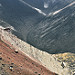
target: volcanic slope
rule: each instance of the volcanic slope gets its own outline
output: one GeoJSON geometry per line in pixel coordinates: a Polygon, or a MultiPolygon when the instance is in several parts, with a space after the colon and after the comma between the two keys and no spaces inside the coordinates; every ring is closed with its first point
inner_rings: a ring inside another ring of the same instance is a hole
{"type": "Polygon", "coordinates": [[[46,69],[46,68],[39,64],[35,61],[34,61],[28,57],[20,51],[16,52],[18,51],[15,51],[14,47],[11,46],[6,43],[3,43],[5,42],[0,39],[0,74],[5,75],[55,75],[55,73],[53,73],[46,69]]]}

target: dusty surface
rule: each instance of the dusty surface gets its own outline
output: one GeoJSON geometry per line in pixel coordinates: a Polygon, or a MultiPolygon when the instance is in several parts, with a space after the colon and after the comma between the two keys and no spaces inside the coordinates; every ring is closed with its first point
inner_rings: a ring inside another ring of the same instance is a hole
{"type": "Polygon", "coordinates": [[[3,75],[57,75],[51,72],[41,65],[40,65],[35,61],[34,61],[28,57],[20,51],[18,51],[18,53],[14,51],[16,50],[12,47],[11,47],[7,44],[0,40],[0,74],[3,75]],[[11,68],[12,66],[12,70],[11,68]]]}
{"type": "MultiPolygon", "coordinates": [[[[16,53],[14,51],[13,52],[11,52],[8,55],[11,53],[12,56],[9,56],[10,57],[13,58],[11,61],[14,61],[16,64],[18,64],[18,65],[21,64],[23,67],[24,65],[19,62],[20,61],[23,62],[25,64],[25,62],[27,62],[26,64],[29,63],[28,66],[29,68],[26,67],[26,65],[25,66],[24,68],[22,68],[23,69],[25,68],[26,69],[26,72],[30,73],[30,74],[33,73],[32,75],[36,74],[36,75],[40,75],[41,72],[41,75],[50,75],[50,74],[47,69],[49,69],[52,72],[59,74],[59,75],[75,75],[75,54],[74,53],[50,54],[49,53],[42,51],[28,44],[29,44],[23,41],[16,37],[15,35],[12,34],[12,33],[9,33],[10,32],[4,31],[3,29],[0,29],[0,37],[2,41],[3,41],[8,44],[7,46],[9,46],[10,45],[10,49],[12,49],[12,50],[19,50],[19,53],[16,53]],[[24,53],[26,56],[25,57],[30,58],[31,60],[30,63],[26,61],[26,59],[24,59],[22,60],[20,59],[21,57],[19,57],[20,53],[24,53]],[[37,62],[37,64],[39,65],[39,67],[36,66],[36,64],[34,66],[33,61],[37,62]],[[43,69],[41,70],[41,68],[42,66],[41,65],[43,65],[45,69],[43,69]],[[32,62],[32,66],[30,66],[32,62]],[[17,55],[17,57],[14,56],[17,55]],[[14,49],[12,47],[14,47],[14,49]],[[25,62],[23,60],[25,60],[25,62]],[[44,71],[42,72],[42,70],[44,71]],[[15,58],[17,58],[15,59],[15,58]],[[40,68],[38,69],[38,68],[40,68]],[[30,73],[30,72],[32,72],[30,73]],[[14,53],[15,53],[15,54],[14,53]],[[13,56],[13,57],[12,57],[13,56]],[[14,61],[15,60],[15,61],[14,61]],[[38,61],[37,60],[38,60],[38,61]],[[30,65],[29,64],[30,64],[30,65]],[[34,67],[35,66],[35,67],[34,67]],[[31,67],[32,67],[32,68],[31,67]],[[46,68],[45,68],[46,67],[46,68]],[[31,68],[31,69],[30,69],[31,68]],[[36,72],[37,71],[37,72],[36,72]],[[43,73],[44,72],[44,73],[43,73]]],[[[10,64],[13,63],[11,62],[10,64]]],[[[19,70],[20,68],[18,68],[19,70]]],[[[9,51],[7,50],[9,52],[9,51]]],[[[22,70],[22,71],[24,71],[22,70]]],[[[53,74],[52,75],[53,75],[53,74]]]]}

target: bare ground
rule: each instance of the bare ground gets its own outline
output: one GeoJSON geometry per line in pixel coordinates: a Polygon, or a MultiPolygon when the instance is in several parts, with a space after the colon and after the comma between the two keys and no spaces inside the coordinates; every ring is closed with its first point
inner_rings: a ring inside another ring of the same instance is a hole
{"type": "Polygon", "coordinates": [[[15,48],[9,45],[7,44],[9,43],[4,43],[4,42],[0,40],[0,75],[58,75],[50,71],[43,66],[36,62],[36,59],[35,61],[30,58],[21,52],[22,51],[15,52],[15,48]]]}

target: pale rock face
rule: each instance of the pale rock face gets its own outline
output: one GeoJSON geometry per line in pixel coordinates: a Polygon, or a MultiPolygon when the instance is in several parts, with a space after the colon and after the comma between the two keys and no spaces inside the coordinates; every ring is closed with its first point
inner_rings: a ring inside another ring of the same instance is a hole
{"type": "Polygon", "coordinates": [[[5,40],[11,43],[12,45],[13,43],[13,46],[17,49],[15,50],[20,50],[21,51],[34,60],[34,59],[38,60],[41,65],[42,62],[43,65],[51,71],[56,73],[60,75],[73,75],[74,73],[75,68],[74,70],[74,68],[75,54],[70,53],[56,54],[49,54],[46,52],[40,50],[34,47],[19,39],[14,35],[11,33],[5,31],[1,29],[0,30],[0,36],[1,40],[5,40]]]}

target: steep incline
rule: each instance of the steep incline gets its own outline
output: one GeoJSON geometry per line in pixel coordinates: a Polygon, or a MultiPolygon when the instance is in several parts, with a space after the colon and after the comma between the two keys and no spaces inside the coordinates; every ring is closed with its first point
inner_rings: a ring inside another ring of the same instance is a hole
{"type": "Polygon", "coordinates": [[[7,44],[9,43],[6,43],[0,39],[0,74],[7,75],[55,75],[55,73],[53,73],[48,70],[44,67],[34,60],[34,61],[30,58],[20,51],[16,52],[18,51],[15,51],[14,47],[13,47],[9,45],[7,44]]]}
{"type": "MultiPolygon", "coordinates": [[[[5,42],[7,45],[6,49],[5,46],[3,49],[5,49],[0,51],[4,51],[3,60],[6,59],[5,63],[6,62],[8,62],[10,58],[11,61],[10,64],[13,63],[15,63],[15,65],[24,66],[25,70],[26,68],[26,73],[28,69],[29,72],[27,72],[31,74],[32,72],[32,75],[34,75],[34,71],[36,73],[40,73],[42,75],[48,75],[48,74],[50,75],[50,72],[51,71],[58,74],[61,75],[74,75],[75,73],[75,64],[74,66],[75,62],[75,55],[74,53],[70,53],[50,54],[44,51],[42,51],[34,47],[19,39],[14,35],[10,32],[8,32],[2,29],[0,29],[0,36],[1,40],[5,42]],[[14,51],[16,50],[20,52],[19,53],[15,53],[14,51]],[[43,69],[41,65],[42,65],[44,66],[43,69]],[[51,70],[49,72],[47,69],[51,70]],[[6,55],[8,55],[8,59],[7,57],[6,55]],[[44,67],[45,67],[47,68],[44,69],[44,67]],[[22,54],[23,52],[23,56],[22,54]],[[28,62],[27,60],[28,58],[28,62]],[[31,64],[32,62],[32,66],[31,64]],[[44,72],[44,74],[42,73],[44,72]],[[10,48],[7,48],[8,47],[10,48]]],[[[2,49],[3,46],[0,47],[2,49]]],[[[18,69],[20,69],[19,67],[18,69]]],[[[10,68],[11,70],[11,67],[10,68]]]]}

